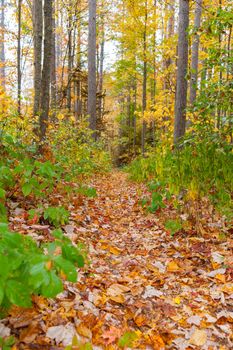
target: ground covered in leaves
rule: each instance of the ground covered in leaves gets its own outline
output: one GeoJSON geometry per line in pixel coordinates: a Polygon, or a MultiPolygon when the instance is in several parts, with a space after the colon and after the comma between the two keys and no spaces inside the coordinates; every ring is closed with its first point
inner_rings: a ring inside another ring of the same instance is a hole
{"type": "MultiPolygon", "coordinates": [[[[12,308],[9,317],[0,322],[0,334],[5,335],[13,334],[18,341],[13,349],[32,349],[55,350],[62,349],[71,344],[75,335],[80,342],[92,344],[93,349],[117,349],[129,347],[135,349],[196,349],[221,350],[233,348],[233,241],[222,220],[203,208],[204,213],[198,224],[200,229],[198,233],[192,223],[173,237],[164,229],[164,217],[174,215],[173,209],[168,207],[162,211],[155,214],[146,214],[140,205],[139,200],[147,190],[144,186],[129,182],[126,174],[115,171],[110,174],[98,177],[91,181],[97,192],[97,197],[92,199],[77,197],[70,198],[69,209],[71,213],[70,223],[63,228],[66,233],[74,242],[83,242],[88,247],[90,264],[80,271],[77,284],[66,283],[64,292],[54,300],[49,300],[39,297],[34,297],[34,308],[28,309],[12,308]]],[[[15,203],[11,209],[11,229],[34,236],[38,241],[49,235],[52,228],[48,225],[29,222],[24,209],[15,203]]],[[[54,194],[50,201],[62,201],[61,196],[54,194]]],[[[82,348],[77,345],[74,349],[82,348]]]]}

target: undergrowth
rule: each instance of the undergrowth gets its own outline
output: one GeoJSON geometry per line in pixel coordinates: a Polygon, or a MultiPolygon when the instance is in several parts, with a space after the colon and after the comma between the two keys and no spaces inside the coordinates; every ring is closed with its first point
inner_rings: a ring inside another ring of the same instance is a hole
{"type": "Polygon", "coordinates": [[[127,168],[131,179],[135,181],[151,182],[152,181],[162,183],[164,188],[168,190],[171,195],[189,200],[198,200],[204,197],[208,197],[218,211],[225,215],[230,219],[232,216],[233,203],[232,205],[233,181],[232,175],[233,171],[233,158],[232,145],[214,135],[203,138],[197,136],[184,140],[182,145],[176,149],[172,149],[168,147],[157,146],[156,150],[148,154],[147,158],[137,157],[127,168]]]}

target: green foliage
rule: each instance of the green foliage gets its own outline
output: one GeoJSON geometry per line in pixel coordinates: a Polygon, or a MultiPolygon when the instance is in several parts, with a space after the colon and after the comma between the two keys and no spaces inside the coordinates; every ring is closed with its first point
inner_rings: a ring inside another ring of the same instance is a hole
{"type": "MultiPolygon", "coordinates": [[[[216,208],[224,214],[230,217],[232,212],[232,201],[231,196],[233,189],[233,180],[232,176],[233,170],[233,157],[232,146],[218,135],[214,134],[207,134],[202,132],[183,141],[183,145],[173,151],[168,148],[158,147],[155,152],[151,154],[146,158],[137,157],[128,168],[131,179],[138,181],[147,181],[153,179],[160,182],[163,188],[167,188],[168,191],[178,199],[181,193],[186,193],[185,199],[190,199],[195,200],[204,196],[208,196],[216,208]]],[[[156,194],[152,199],[154,208],[161,203],[161,198],[156,194]]]]}
{"type": "Polygon", "coordinates": [[[84,260],[83,251],[80,247],[74,246],[70,240],[64,236],[61,230],[55,230],[53,234],[55,238],[53,242],[47,243],[40,247],[29,237],[14,232],[10,232],[6,224],[0,224],[0,305],[6,309],[12,304],[24,307],[31,307],[31,294],[42,295],[49,298],[54,297],[63,290],[62,278],[75,283],[77,279],[77,267],[84,267],[84,260]]]}
{"type": "Polygon", "coordinates": [[[170,198],[170,194],[165,188],[162,183],[158,182],[151,182],[148,186],[149,189],[151,193],[151,197],[149,198],[145,198],[142,200],[142,204],[149,212],[154,213],[159,209],[167,207],[166,206],[164,200],[170,198]]]}
{"type": "Polygon", "coordinates": [[[50,221],[48,222],[56,227],[60,227],[58,226],[66,224],[69,222],[69,211],[68,211],[63,207],[48,207],[44,212],[44,219],[50,221]]]}
{"type": "Polygon", "coordinates": [[[14,345],[15,341],[14,337],[12,336],[9,337],[4,339],[1,336],[0,339],[0,349],[3,350],[11,350],[13,345],[14,345]]]}
{"type": "Polygon", "coordinates": [[[75,190],[76,192],[76,193],[80,194],[89,198],[93,198],[97,196],[96,189],[88,186],[80,186],[79,188],[75,190]]]}
{"type": "Polygon", "coordinates": [[[56,161],[66,169],[66,174],[65,179],[69,181],[76,176],[85,176],[90,175],[95,172],[105,172],[110,170],[111,165],[111,161],[108,153],[104,150],[104,146],[99,142],[94,142],[91,136],[92,132],[88,127],[88,122],[84,120],[79,122],[60,120],[57,124],[55,129],[51,131],[50,137],[56,161]]]}
{"type": "Polygon", "coordinates": [[[165,223],[165,228],[170,232],[171,236],[173,236],[182,229],[182,224],[180,220],[176,219],[177,220],[167,220],[165,223]]]}

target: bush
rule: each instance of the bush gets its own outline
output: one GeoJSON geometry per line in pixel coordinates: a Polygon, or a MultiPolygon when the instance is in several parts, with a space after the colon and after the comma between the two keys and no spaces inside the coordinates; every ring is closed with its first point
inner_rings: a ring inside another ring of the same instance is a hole
{"type": "Polygon", "coordinates": [[[77,267],[84,267],[84,255],[82,247],[74,246],[70,240],[64,236],[61,230],[56,230],[53,232],[54,240],[53,242],[43,244],[41,247],[38,247],[34,240],[29,237],[9,231],[7,224],[0,223],[0,305],[5,309],[9,308],[10,304],[14,304],[23,307],[31,307],[31,298],[32,294],[41,295],[49,298],[54,297],[63,290],[63,279],[73,282],[77,281],[77,267]]]}
{"type": "Polygon", "coordinates": [[[200,138],[198,136],[184,140],[183,145],[175,150],[167,148],[163,149],[159,146],[155,152],[150,154],[147,158],[137,158],[127,169],[132,180],[141,181],[147,181],[152,180],[162,182],[171,194],[178,196],[182,193],[186,193],[186,199],[190,199],[195,200],[205,196],[208,196],[218,210],[227,215],[231,215],[232,209],[232,202],[233,180],[232,176],[233,170],[233,159],[232,146],[225,141],[214,135],[210,135],[200,138]]]}

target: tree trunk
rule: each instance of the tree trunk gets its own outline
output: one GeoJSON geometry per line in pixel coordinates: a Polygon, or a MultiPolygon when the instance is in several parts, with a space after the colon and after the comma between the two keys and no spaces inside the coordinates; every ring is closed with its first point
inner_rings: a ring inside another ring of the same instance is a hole
{"type": "MultiPolygon", "coordinates": [[[[143,115],[145,111],[147,106],[147,21],[148,17],[147,6],[147,0],[145,2],[145,23],[143,35],[143,85],[142,104],[142,109],[143,115]]],[[[143,117],[142,129],[141,140],[141,148],[142,154],[144,157],[145,153],[145,149],[146,129],[146,122],[144,119],[144,115],[143,117]]]]}
{"type": "Polygon", "coordinates": [[[43,27],[43,23],[42,4],[42,0],[33,0],[33,29],[34,51],[34,105],[33,110],[34,116],[39,115],[40,109],[40,101],[41,85],[42,63],[42,47],[43,27]]]}
{"type": "Polygon", "coordinates": [[[190,93],[190,105],[193,106],[195,102],[196,98],[197,90],[198,68],[199,50],[199,36],[198,31],[200,27],[201,22],[202,6],[202,0],[196,0],[196,6],[195,13],[194,26],[195,34],[193,40],[192,48],[191,69],[190,93]]]}
{"type": "Polygon", "coordinates": [[[18,104],[17,102],[18,108],[18,115],[21,116],[21,103],[22,81],[21,62],[21,28],[22,10],[22,0],[18,0],[18,28],[17,47],[17,98],[18,104]]]}
{"type": "Polygon", "coordinates": [[[88,38],[88,103],[87,110],[89,117],[89,122],[90,128],[93,132],[93,138],[96,139],[96,125],[97,127],[96,118],[96,89],[97,91],[96,82],[96,0],[89,0],[89,20],[88,31],[89,29],[88,38]]]}
{"type": "Polygon", "coordinates": [[[0,79],[1,79],[0,83],[4,91],[5,89],[5,76],[6,78],[5,69],[5,41],[4,43],[5,37],[5,0],[1,0],[1,20],[0,25],[1,29],[0,48],[0,65],[1,63],[0,70],[0,79]]]}
{"type": "Polygon", "coordinates": [[[75,114],[76,120],[78,120],[82,114],[82,108],[81,89],[81,0],[79,3],[79,12],[78,17],[77,32],[78,30],[77,37],[77,76],[77,80],[75,84],[76,90],[75,109],[75,114]]]}
{"type": "Polygon", "coordinates": [[[49,112],[50,89],[51,73],[51,65],[52,47],[53,25],[53,0],[46,0],[44,4],[44,50],[43,65],[41,85],[41,98],[40,105],[41,103],[40,121],[40,140],[41,142],[45,141],[46,131],[48,122],[49,112]]]}
{"type": "Polygon", "coordinates": [[[187,96],[187,77],[188,63],[188,38],[189,16],[189,0],[179,0],[179,17],[178,40],[178,62],[176,94],[175,109],[175,117],[174,140],[175,145],[185,134],[186,118],[187,96]]]}
{"type": "Polygon", "coordinates": [[[51,107],[53,111],[53,117],[55,117],[56,113],[57,96],[56,95],[57,91],[56,72],[56,30],[55,11],[55,5],[54,3],[53,10],[52,29],[53,30],[52,35],[52,46],[51,65],[51,107]]]}
{"type": "MultiPolygon", "coordinates": [[[[101,31],[100,36],[101,34],[100,50],[100,54],[99,73],[99,86],[98,90],[99,94],[99,117],[101,121],[103,114],[103,84],[104,66],[104,56],[105,40],[105,36],[104,19],[102,14],[101,23],[102,21],[100,31],[101,31]]],[[[103,4],[102,5],[103,7],[103,4]]]]}

